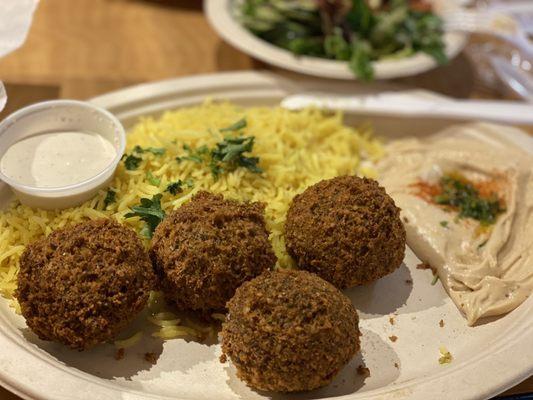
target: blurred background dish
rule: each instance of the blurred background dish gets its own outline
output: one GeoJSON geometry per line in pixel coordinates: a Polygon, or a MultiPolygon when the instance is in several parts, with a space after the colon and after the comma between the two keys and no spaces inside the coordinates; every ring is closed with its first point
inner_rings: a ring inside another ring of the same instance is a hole
{"type": "Polygon", "coordinates": [[[531,63],[533,59],[533,42],[530,37],[533,33],[533,2],[526,0],[478,0],[475,4],[480,13],[506,15],[513,19],[518,28],[522,33],[518,43],[514,45],[513,40],[508,41],[489,32],[477,36],[476,40],[467,47],[466,52],[469,57],[477,67],[477,73],[478,83],[490,90],[499,92],[503,95],[531,102],[533,101],[533,72],[531,63]]]}
{"type": "Polygon", "coordinates": [[[529,102],[533,102],[533,76],[530,69],[531,65],[529,62],[522,63],[520,59],[516,60],[508,60],[502,56],[492,55],[490,59],[491,64],[500,80],[513,92],[524,100],[529,102]]]}
{"type": "Polygon", "coordinates": [[[362,0],[359,4],[361,9],[351,14],[341,11],[343,2],[331,2],[317,11],[314,2],[305,1],[293,2],[270,2],[274,6],[257,9],[257,1],[217,0],[206,0],[204,4],[206,15],[213,28],[227,41],[237,48],[267,63],[293,71],[320,77],[342,79],[387,79],[415,75],[429,70],[455,57],[465,46],[467,37],[464,33],[446,32],[442,35],[442,50],[435,35],[439,30],[440,18],[436,18],[432,13],[438,16],[460,10],[462,5],[456,0],[433,0],[427,3],[431,5],[432,14],[424,2],[417,2],[413,12],[402,10],[402,6],[369,13],[362,0]],[[258,37],[259,31],[269,29],[268,35],[260,35],[276,45],[258,37]],[[316,35],[325,37],[323,44],[313,43],[316,35]],[[347,56],[339,47],[349,47],[347,56]],[[334,30],[340,27],[345,31],[339,34],[334,30]],[[255,34],[245,27],[246,23],[254,30],[255,34]],[[288,24],[296,25],[293,29],[285,28],[288,24]],[[352,26],[348,33],[345,29],[346,25],[352,26]],[[288,18],[279,24],[280,18],[288,18]],[[332,28],[320,26],[332,24],[332,28]],[[334,4],[337,10],[330,11],[334,4]],[[319,22],[315,21],[320,13],[319,22]],[[284,44],[288,38],[290,43],[284,44]]]}

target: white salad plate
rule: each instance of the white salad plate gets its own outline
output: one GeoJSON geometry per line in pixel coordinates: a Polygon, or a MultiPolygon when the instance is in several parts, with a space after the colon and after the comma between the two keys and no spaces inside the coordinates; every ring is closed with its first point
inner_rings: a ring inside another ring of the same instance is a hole
{"type": "MultiPolygon", "coordinates": [[[[290,52],[274,45],[257,37],[242,25],[238,20],[236,10],[240,0],[204,0],[204,10],[211,25],[223,39],[238,49],[260,60],[272,65],[289,70],[319,77],[353,80],[357,79],[354,74],[349,68],[347,62],[307,56],[297,56],[290,52]]],[[[417,53],[409,57],[393,59],[384,59],[373,63],[374,71],[374,79],[389,79],[415,75],[435,68],[437,64],[434,59],[424,53],[417,53]]],[[[466,45],[467,37],[464,33],[449,32],[444,34],[445,51],[450,60],[457,56],[466,45]]],[[[459,9],[461,5],[460,0],[430,0],[434,5],[434,10],[438,14],[459,9]]]]}
{"type": "MultiPolygon", "coordinates": [[[[345,291],[359,312],[362,337],[362,353],[353,360],[328,387],[311,392],[286,395],[253,391],[238,379],[231,363],[220,364],[221,346],[177,339],[162,342],[146,334],[141,342],[126,350],[125,358],[117,362],[113,357],[116,349],[110,343],[85,352],[72,351],[61,345],[39,340],[26,326],[24,320],[9,307],[7,300],[0,298],[0,384],[24,398],[53,400],[162,399],[203,400],[302,399],[338,398],[347,399],[397,399],[430,400],[449,399],[460,400],[489,398],[515,385],[533,373],[533,296],[512,312],[499,318],[486,320],[474,327],[469,327],[440,284],[431,285],[431,272],[417,269],[418,259],[409,249],[403,264],[397,271],[373,284],[345,291]],[[453,355],[453,362],[443,365],[439,364],[439,349],[442,345],[453,355]],[[145,352],[155,352],[158,361],[153,365],[142,359],[145,352]],[[359,376],[355,369],[361,364],[370,369],[370,377],[359,376]],[[389,336],[397,336],[393,343],[389,336]],[[444,327],[438,325],[442,318],[444,327]],[[394,326],[389,320],[393,316],[394,326]]],[[[285,95],[306,90],[329,90],[336,93],[356,92],[357,88],[344,82],[296,81],[268,73],[241,72],[208,75],[164,81],[132,87],[95,98],[91,101],[113,113],[129,128],[142,116],[156,116],[170,109],[198,104],[206,98],[229,100],[244,106],[276,106],[285,95]]],[[[377,118],[369,122],[374,123],[376,134],[386,140],[409,135],[426,135],[446,125],[447,121],[377,118]]],[[[533,153],[533,139],[516,129],[501,127],[503,134],[533,153]]],[[[0,190],[3,207],[10,196],[9,191],[4,185],[0,190]]],[[[420,96],[433,96],[425,92],[420,92],[420,96]]]]}

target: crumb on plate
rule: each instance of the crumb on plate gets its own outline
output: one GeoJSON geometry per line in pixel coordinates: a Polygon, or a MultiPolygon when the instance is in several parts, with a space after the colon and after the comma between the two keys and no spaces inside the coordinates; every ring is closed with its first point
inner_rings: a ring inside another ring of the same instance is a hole
{"type": "Polygon", "coordinates": [[[443,346],[442,345],[439,349],[440,354],[441,356],[439,358],[439,364],[443,365],[446,364],[450,364],[453,359],[453,358],[450,352],[443,346]]]}
{"type": "Polygon", "coordinates": [[[357,368],[357,374],[361,376],[368,377],[370,376],[370,372],[369,368],[362,366],[364,365],[359,365],[357,368]]]}
{"type": "Polygon", "coordinates": [[[125,354],[125,350],[124,348],[120,348],[116,350],[114,357],[116,361],[123,359],[125,354]]]}
{"type": "Polygon", "coordinates": [[[146,352],[144,355],[144,360],[152,364],[156,364],[157,360],[157,356],[155,353],[151,352],[146,352]]]}

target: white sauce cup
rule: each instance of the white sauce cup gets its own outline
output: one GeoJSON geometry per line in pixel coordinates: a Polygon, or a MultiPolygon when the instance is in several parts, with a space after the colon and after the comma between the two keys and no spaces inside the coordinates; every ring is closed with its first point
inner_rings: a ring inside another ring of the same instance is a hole
{"type": "Polygon", "coordinates": [[[94,176],[81,182],[61,187],[36,187],[20,183],[5,175],[0,169],[0,179],[9,185],[21,203],[33,207],[51,210],[68,208],[81,204],[92,197],[102,188],[109,184],[113,176],[117,166],[124,153],[126,142],[126,135],[123,127],[117,118],[107,111],[90,103],[73,100],[53,100],[39,103],[23,108],[4,119],[0,124],[0,159],[13,144],[28,137],[44,133],[68,131],[91,132],[99,134],[110,142],[115,148],[116,156],[105,168],[94,176]]]}

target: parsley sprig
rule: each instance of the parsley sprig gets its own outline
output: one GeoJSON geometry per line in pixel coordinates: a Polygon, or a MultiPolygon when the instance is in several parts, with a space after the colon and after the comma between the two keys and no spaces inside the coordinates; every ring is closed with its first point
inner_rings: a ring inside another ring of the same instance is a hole
{"type": "Polygon", "coordinates": [[[133,149],[131,154],[124,154],[123,159],[124,159],[124,163],[126,170],[130,170],[130,171],[138,169],[143,159],[141,154],[150,153],[156,156],[160,156],[165,154],[166,150],[165,148],[159,148],[151,147],[143,148],[137,144],[133,149]]]}
{"type": "Polygon", "coordinates": [[[184,144],[183,147],[187,154],[184,156],[176,157],[176,161],[180,162],[183,161],[190,161],[195,162],[201,164],[204,160],[204,159],[209,153],[208,147],[204,145],[199,147],[196,149],[191,148],[188,144],[184,144]]]}
{"type": "Polygon", "coordinates": [[[211,151],[211,158],[210,167],[212,174],[215,179],[218,179],[219,175],[225,171],[232,171],[239,167],[243,167],[254,173],[260,173],[264,171],[257,165],[259,161],[259,157],[249,157],[244,154],[253,151],[255,137],[251,136],[249,137],[227,137],[222,141],[216,144],[216,148],[211,151]]]}
{"type": "Polygon", "coordinates": [[[110,205],[116,202],[116,192],[112,189],[108,189],[108,190],[104,199],[104,209],[107,209],[109,205],[110,205]]]}
{"type": "Polygon", "coordinates": [[[152,172],[150,171],[149,171],[146,173],[146,177],[149,183],[154,186],[159,186],[161,182],[161,179],[154,176],[152,172]]]}
{"type": "Polygon", "coordinates": [[[124,218],[129,218],[138,217],[145,222],[145,226],[141,231],[141,235],[151,239],[153,233],[161,221],[165,218],[166,214],[161,205],[161,200],[162,194],[156,194],[150,199],[141,197],[139,205],[131,207],[132,212],[126,214],[124,218]]]}
{"type": "MultiPolygon", "coordinates": [[[[179,163],[186,160],[202,164],[206,163],[209,167],[214,179],[217,180],[222,173],[233,171],[240,167],[245,168],[254,173],[262,173],[263,171],[258,165],[259,161],[259,157],[252,157],[247,154],[253,151],[255,140],[255,136],[234,136],[228,135],[221,141],[216,144],[214,148],[210,149],[205,145],[194,149],[187,145],[182,146],[187,155],[182,156],[175,158],[179,163]]],[[[246,119],[243,118],[227,127],[220,129],[219,132],[238,132],[247,126],[246,119]]]]}
{"type": "Polygon", "coordinates": [[[183,192],[183,187],[185,184],[188,188],[192,188],[194,185],[193,181],[191,179],[187,179],[184,181],[180,180],[170,183],[165,190],[165,192],[168,192],[173,195],[183,192]]]}
{"type": "Polygon", "coordinates": [[[152,153],[153,155],[160,156],[165,154],[166,150],[165,148],[160,148],[152,147],[142,148],[141,146],[137,145],[136,145],[133,150],[134,153],[141,154],[148,153],[152,153]]]}
{"type": "Polygon", "coordinates": [[[138,157],[133,154],[128,154],[130,155],[125,155],[124,162],[124,163],[126,170],[135,170],[139,167],[141,162],[142,162],[142,158],[138,157]]]}
{"type": "Polygon", "coordinates": [[[223,128],[220,129],[220,132],[224,132],[237,131],[246,127],[247,126],[247,122],[245,118],[243,118],[227,127],[223,128]]]}

